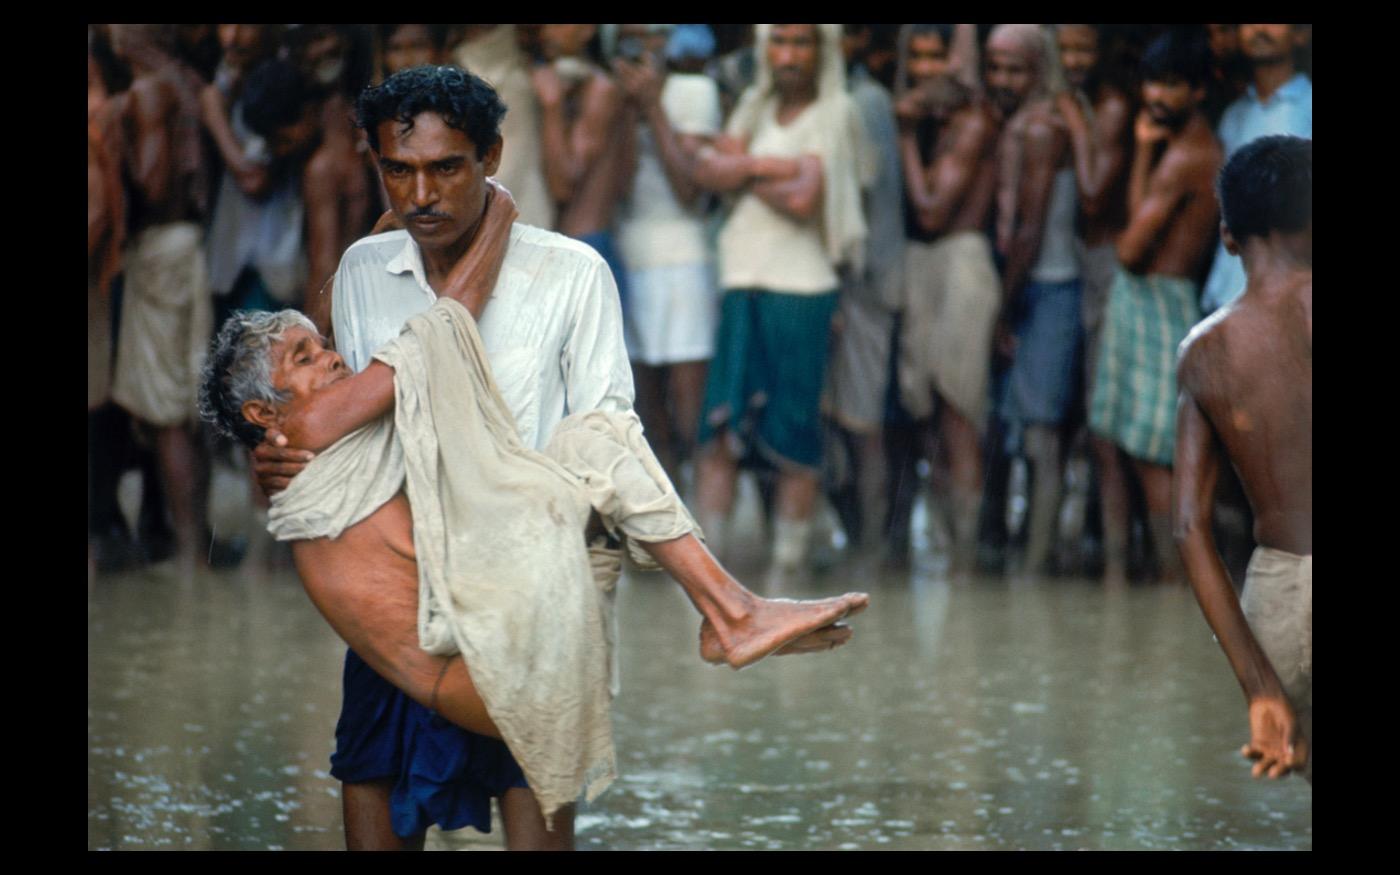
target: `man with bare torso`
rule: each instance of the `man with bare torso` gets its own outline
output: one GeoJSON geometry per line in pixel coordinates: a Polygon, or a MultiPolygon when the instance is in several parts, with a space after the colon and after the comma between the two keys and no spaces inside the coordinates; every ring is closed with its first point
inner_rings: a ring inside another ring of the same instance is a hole
{"type": "Polygon", "coordinates": [[[627,302],[626,274],[610,230],[615,210],[630,183],[635,164],[635,131],[626,124],[623,92],[606,72],[589,58],[586,49],[597,33],[597,24],[546,24],[541,31],[542,46],[549,63],[534,67],[530,77],[540,108],[540,135],[545,180],[557,210],[556,230],[592,246],[613,270],[625,309],[627,302]]]}
{"type": "MultiPolygon", "coordinates": [[[[1081,306],[1084,337],[1086,391],[1091,391],[1100,344],[1101,327],[1117,263],[1116,240],[1127,223],[1127,173],[1132,141],[1133,101],[1111,74],[1115,71],[1102,24],[1058,24],[1056,34],[1062,67],[1073,91],[1062,93],[1056,103],[1072,142],[1081,220],[1083,290],[1081,306]]],[[[1129,495],[1118,450],[1111,441],[1091,436],[1097,466],[1105,557],[1104,580],[1114,586],[1126,583],[1129,521],[1129,495]]]]}
{"type": "Polygon", "coordinates": [[[939,436],[947,451],[952,477],[950,515],[954,540],[953,563],[960,567],[967,564],[975,536],[982,489],[981,435],[986,425],[987,392],[993,327],[1001,305],[1001,286],[986,229],[996,185],[995,150],[1003,116],[1000,109],[979,95],[968,94],[954,76],[950,64],[954,25],[910,25],[903,37],[901,91],[896,104],[905,193],[906,261],[899,372],[903,405],[918,419],[932,416],[938,399],[939,436]]]}
{"type": "Polygon", "coordinates": [[[1012,358],[998,414],[1008,427],[1008,447],[1022,446],[1032,472],[1025,568],[1032,573],[1044,572],[1054,544],[1063,479],[1060,428],[1069,414],[1082,331],[1080,320],[1081,281],[1075,238],[1077,192],[1072,148],[1052,92],[1058,88],[1058,54],[1047,41],[1047,33],[1038,25],[999,24],[988,37],[986,79],[989,95],[1009,117],[1001,135],[998,181],[998,247],[1004,254],[1003,284],[1005,293],[998,331],[999,352],[1012,358]]]}
{"type": "Polygon", "coordinates": [[[1126,452],[1142,485],[1160,574],[1178,580],[1180,568],[1171,544],[1170,493],[1174,444],[1175,348],[1199,318],[1197,277],[1210,245],[1218,213],[1212,183],[1221,162],[1221,149],[1198,107],[1203,98],[1206,73],[1202,48],[1180,33],[1169,32],[1150,44],[1143,57],[1143,103],[1134,126],[1136,145],[1129,182],[1129,224],[1117,240],[1120,266],[1112,287],[1090,408],[1090,428],[1126,452]]]}
{"type": "Polygon", "coordinates": [[[200,543],[205,534],[205,463],[194,430],[197,381],[212,318],[207,273],[201,247],[203,218],[208,196],[199,130],[198,76],[173,58],[174,27],[158,25],[112,25],[114,50],[131,66],[133,80],[122,107],[124,171],[128,185],[128,229],[124,295],[112,391],[113,400],[155,430],[162,484],[174,522],[179,570],[184,574],[191,573],[201,557],[200,543]]]}
{"type": "Polygon", "coordinates": [[[1277,778],[1299,770],[1311,784],[1312,684],[1312,141],[1295,137],[1271,136],[1255,140],[1234,153],[1221,173],[1218,187],[1223,214],[1222,233],[1228,252],[1241,256],[1248,281],[1243,295],[1198,325],[1182,345],[1177,374],[1180,387],[1173,486],[1176,536],[1195,594],[1247,697],[1251,737],[1241,754],[1255,761],[1253,776],[1277,778]],[[1237,598],[1212,538],[1210,520],[1222,452],[1240,476],[1255,516],[1255,536],[1259,545],[1251,559],[1242,596],[1237,598]]]}

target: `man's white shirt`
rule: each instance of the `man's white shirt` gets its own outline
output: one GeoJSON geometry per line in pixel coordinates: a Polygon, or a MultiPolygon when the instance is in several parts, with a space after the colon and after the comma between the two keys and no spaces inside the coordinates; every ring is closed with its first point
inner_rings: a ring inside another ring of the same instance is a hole
{"type": "MultiPolygon", "coordinates": [[[[615,281],[605,261],[591,247],[562,235],[516,222],[497,283],[478,325],[493,375],[525,445],[540,450],[560,420],[569,413],[593,410],[624,411],[632,408],[634,389],[623,337],[621,308],[615,281]]],[[[358,240],[344,254],[334,280],[333,327],[336,348],[356,373],[368,366],[376,349],[399,334],[408,318],[430,309],[437,296],[428,284],[419,248],[406,231],[398,230],[358,240]]]]}

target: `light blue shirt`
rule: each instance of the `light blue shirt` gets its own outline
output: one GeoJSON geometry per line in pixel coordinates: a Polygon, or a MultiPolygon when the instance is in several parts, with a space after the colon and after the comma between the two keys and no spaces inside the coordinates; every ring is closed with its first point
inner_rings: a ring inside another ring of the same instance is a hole
{"type": "MultiPolygon", "coordinates": [[[[1217,129],[1227,159],[1242,146],[1260,137],[1281,134],[1312,138],[1312,84],[1304,74],[1299,73],[1278,89],[1267,103],[1260,102],[1254,84],[1249,85],[1247,93],[1228,106],[1217,129]]],[[[1236,299],[1245,289],[1245,275],[1240,259],[1226,252],[1222,241],[1219,246],[1202,296],[1202,311],[1207,314],[1236,299]]]]}

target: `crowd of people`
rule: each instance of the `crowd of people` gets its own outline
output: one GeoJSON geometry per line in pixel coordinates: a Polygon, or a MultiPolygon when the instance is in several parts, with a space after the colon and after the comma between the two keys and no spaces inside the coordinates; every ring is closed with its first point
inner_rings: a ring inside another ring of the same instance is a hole
{"type": "Polygon", "coordinates": [[[332,773],[344,783],[349,847],[420,846],[426,824],[481,824],[486,799],[502,797],[510,847],[570,847],[572,799],[612,779],[605,602],[621,570],[621,538],[672,573],[702,615],[701,658],[739,668],[771,654],[820,652],[845,642],[866,594],[806,602],[759,598],[717,563],[734,552],[737,483],[751,472],[761,493],[771,590],[819,563],[819,510],[829,504],[852,557],[907,567],[916,493],[927,485],[952,569],[1190,581],[1248,698],[1255,774],[1311,773],[1311,30],[1301,25],[566,25],[101,25],[89,26],[89,573],[173,559],[181,575],[243,561],[241,544],[216,540],[207,520],[212,461],[235,460],[278,539],[290,541],[307,593],[352,649],[332,773]],[[134,533],[116,498],[118,479],[134,467],[144,482],[134,533]],[[1238,598],[1228,565],[1258,540],[1238,598]],[[489,763],[493,776],[467,795],[443,796],[489,763]],[[693,520],[671,484],[693,497],[693,520]]]}
{"type": "MultiPolygon", "coordinates": [[[[1195,325],[1245,288],[1240,262],[1220,241],[1216,173],[1242,145],[1268,133],[1311,137],[1310,29],[1294,25],[236,25],[94,25],[89,27],[89,563],[105,571],[177,557],[182,567],[237,564],[243,545],[214,538],[206,519],[211,461],[241,453],[200,426],[193,401],[199,368],[215,329],[232,311],[298,308],[330,334],[330,280],[350,244],[372,232],[389,204],[372,150],[353,118],[363,88],[416,65],[458,65],[492,84],[506,107],[498,180],[513,196],[523,223],[579,239],[605,258],[620,295],[636,410],[665,469],[691,495],[711,551],[725,556],[740,472],[758,477],[774,575],[795,574],[820,558],[822,497],[833,508],[849,552],[901,567],[909,561],[912,505],[925,487],[955,568],[1101,575],[1106,581],[1181,577],[1170,517],[1178,345],[1195,325]],[[143,473],[137,531],[130,531],[116,498],[118,479],[133,467],[143,473]]],[[[1238,483],[1219,488],[1217,526],[1227,556],[1247,555],[1252,523],[1238,483]]],[[[264,491],[250,482],[250,501],[266,506],[264,491]]]]}

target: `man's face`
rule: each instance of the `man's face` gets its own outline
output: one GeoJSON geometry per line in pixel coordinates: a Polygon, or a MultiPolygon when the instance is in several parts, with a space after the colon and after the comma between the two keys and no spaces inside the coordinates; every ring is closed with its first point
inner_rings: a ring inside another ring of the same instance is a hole
{"type": "Polygon", "coordinates": [[[816,25],[810,24],[775,24],[770,33],[766,50],[775,85],[780,94],[790,94],[815,91],[820,55],[820,37],[816,25]]]}
{"type": "Polygon", "coordinates": [[[913,84],[939,79],[947,75],[949,67],[949,51],[940,34],[936,33],[911,34],[908,44],[908,74],[913,84]]]}
{"type": "Polygon", "coordinates": [[[1068,82],[1076,89],[1083,89],[1086,85],[1089,77],[1099,60],[1099,44],[1098,33],[1092,26],[1077,25],[1063,25],[1055,29],[1060,59],[1068,82]]]}
{"type": "Polygon", "coordinates": [[[1240,50],[1239,33],[1239,24],[1207,24],[1209,48],[1213,59],[1217,64],[1221,63],[1238,54],[1240,50]]]}
{"type": "Polygon", "coordinates": [[[1191,84],[1180,78],[1166,81],[1144,81],[1142,88],[1144,106],[1154,121],[1173,130],[1179,130],[1189,119],[1205,95],[1202,88],[1193,88],[1191,84]]]}
{"type": "Polygon", "coordinates": [[[316,333],[300,326],[294,326],[285,331],[281,340],[274,344],[268,353],[272,369],[271,378],[274,389],[291,396],[281,409],[284,414],[290,409],[303,404],[317,392],[329,385],[349,377],[352,373],[339,354],[327,348],[325,340],[316,333]]]}
{"type": "Polygon", "coordinates": [[[848,24],[843,26],[841,45],[843,56],[847,64],[863,60],[868,50],[871,38],[869,27],[865,25],[848,24]]]}
{"type": "Polygon", "coordinates": [[[1005,116],[1014,113],[1030,93],[1035,84],[1035,73],[1029,58],[1018,48],[989,42],[985,76],[988,96],[1005,116]]]}
{"type": "Polygon", "coordinates": [[[322,87],[334,86],[340,79],[345,70],[348,46],[340,31],[327,27],[313,35],[302,50],[300,66],[304,74],[322,87]]]}
{"type": "Polygon", "coordinates": [[[384,185],[393,210],[416,242],[425,249],[441,250],[455,247],[477,224],[485,209],[486,177],[495,174],[499,165],[502,144],[500,140],[481,157],[471,139],[462,131],[449,127],[437,113],[425,112],[413,118],[413,126],[406,131],[397,120],[383,121],[377,129],[380,147],[378,158],[384,185]]]}
{"type": "Polygon", "coordinates": [[[264,25],[256,24],[218,24],[217,29],[218,39],[224,54],[224,60],[230,67],[240,70],[248,69],[265,54],[267,32],[264,25]]]}
{"type": "Polygon", "coordinates": [[[308,103],[303,109],[301,118],[295,123],[277,128],[268,142],[269,148],[274,157],[280,159],[294,159],[309,156],[320,143],[322,133],[319,116],[314,103],[308,103]]]}
{"type": "Polygon", "coordinates": [[[398,26],[391,34],[385,44],[384,62],[387,76],[417,66],[434,64],[438,63],[438,56],[429,31],[425,25],[417,24],[404,24],[398,26]]]}
{"type": "Polygon", "coordinates": [[[540,31],[540,39],[545,56],[551,60],[563,57],[571,57],[581,55],[596,31],[596,24],[544,24],[540,31]]]}
{"type": "Polygon", "coordinates": [[[1295,49],[1301,47],[1305,41],[1305,32],[1289,24],[1239,24],[1239,42],[1244,55],[1254,63],[1264,63],[1277,62],[1289,58],[1295,49]]]}

